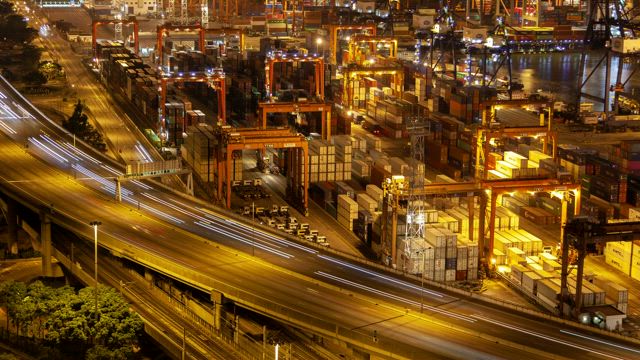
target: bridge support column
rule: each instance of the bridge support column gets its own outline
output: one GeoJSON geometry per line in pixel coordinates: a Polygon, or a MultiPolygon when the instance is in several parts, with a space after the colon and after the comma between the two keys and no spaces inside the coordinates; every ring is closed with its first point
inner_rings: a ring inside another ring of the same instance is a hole
{"type": "Polygon", "coordinates": [[[18,240],[18,227],[17,206],[16,202],[10,198],[6,201],[7,207],[6,219],[8,226],[8,240],[7,247],[8,251],[12,254],[17,254],[18,250],[17,244],[18,240]]]}
{"type": "Polygon", "coordinates": [[[234,343],[236,346],[239,344],[239,334],[240,322],[240,318],[238,315],[234,315],[234,331],[233,335],[234,343]]]}
{"type": "Polygon", "coordinates": [[[148,281],[149,284],[151,288],[154,286],[153,282],[154,280],[154,276],[152,272],[145,268],[144,277],[146,281],[148,281]]]}
{"type": "Polygon", "coordinates": [[[53,277],[52,256],[51,231],[51,220],[48,215],[42,213],[40,217],[41,222],[40,237],[41,246],[42,262],[42,275],[45,277],[53,277]]]}
{"type": "Polygon", "coordinates": [[[121,183],[117,178],[116,180],[115,198],[115,199],[117,202],[121,202],[122,201],[121,188],[121,183]]]}
{"type": "Polygon", "coordinates": [[[215,291],[212,291],[211,295],[211,299],[214,305],[214,325],[215,329],[219,332],[221,329],[221,320],[222,312],[223,294],[219,292],[215,291]]]}

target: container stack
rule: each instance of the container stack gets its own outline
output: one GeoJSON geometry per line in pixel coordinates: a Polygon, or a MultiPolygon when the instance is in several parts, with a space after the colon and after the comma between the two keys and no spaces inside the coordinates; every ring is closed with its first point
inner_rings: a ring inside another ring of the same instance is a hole
{"type": "Polygon", "coordinates": [[[617,309],[626,314],[628,310],[628,290],[621,286],[612,282],[600,281],[596,278],[594,283],[601,288],[606,292],[606,297],[608,302],[612,303],[617,309]]]}
{"type": "Polygon", "coordinates": [[[380,138],[372,134],[366,134],[365,137],[366,145],[368,150],[382,151],[382,143],[380,138]]]}
{"type": "Polygon", "coordinates": [[[354,159],[351,165],[351,174],[354,179],[362,181],[365,181],[369,179],[371,175],[371,169],[370,165],[366,162],[362,160],[354,159]]]}
{"type": "MultiPolygon", "coordinates": [[[[181,146],[181,156],[204,182],[213,182],[215,174],[217,170],[216,166],[214,142],[215,138],[212,127],[202,124],[201,125],[189,127],[186,132],[190,135],[185,138],[185,142],[181,146]]],[[[240,172],[240,180],[243,174],[240,172]]],[[[234,177],[236,176],[234,171],[234,177]]]]}
{"type": "Polygon", "coordinates": [[[372,214],[378,211],[379,202],[369,196],[365,193],[359,193],[361,194],[357,194],[357,202],[360,208],[363,209],[369,213],[372,214]]]}
{"type": "Polygon", "coordinates": [[[338,195],[337,219],[339,224],[344,227],[350,230],[353,230],[353,220],[358,219],[358,203],[351,198],[347,195],[338,195]]]}
{"type": "Polygon", "coordinates": [[[331,142],[335,147],[336,181],[346,181],[351,179],[352,171],[352,155],[354,139],[347,135],[338,135],[336,136],[332,136],[331,142]]]}
{"type": "Polygon", "coordinates": [[[445,281],[445,268],[446,250],[447,240],[446,235],[434,227],[427,227],[425,230],[425,239],[427,243],[430,247],[434,248],[434,262],[433,260],[434,267],[433,278],[428,280],[441,281],[439,282],[445,281]]]}
{"type": "Polygon", "coordinates": [[[640,254],[637,249],[640,249],[640,241],[627,241],[625,242],[607,242],[604,252],[606,263],[626,274],[633,277],[633,268],[635,263],[640,257],[634,259],[635,254],[640,254]]]}
{"type": "Polygon", "coordinates": [[[309,143],[309,177],[311,182],[336,181],[336,165],[335,161],[336,157],[335,152],[335,146],[331,145],[325,141],[321,140],[311,140],[309,143]],[[313,156],[317,156],[317,163],[316,160],[313,156]],[[317,164],[317,172],[316,168],[315,164],[317,164]]]}

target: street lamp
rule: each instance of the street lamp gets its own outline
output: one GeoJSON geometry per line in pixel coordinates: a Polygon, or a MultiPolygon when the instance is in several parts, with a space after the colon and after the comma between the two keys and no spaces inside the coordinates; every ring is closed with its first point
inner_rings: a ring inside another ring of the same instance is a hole
{"type": "Polygon", "coordinates": [[[94,227],[94,272],[95,288],[94,292],[95,296],[95,316],[97,322],[98,310],[98,236],[98,227],[102,223],[99,221],[93,221],[89,224],[94,227]]]}
{"type": "MultiPolygon", "coordinates": [[[[316,54],[319,53],[319,47],[323,42],[322,38],[317,38],[316,41],[316,54]]],[[[324,54],[324,51],[323,52],[324,54]]]]}

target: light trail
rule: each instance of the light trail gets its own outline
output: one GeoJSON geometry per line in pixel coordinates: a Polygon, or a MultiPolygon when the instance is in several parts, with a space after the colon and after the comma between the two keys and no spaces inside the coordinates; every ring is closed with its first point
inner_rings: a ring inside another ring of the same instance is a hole
{"type": "Polygon", "coordinates": [[[320,254],[318,257],[325,260],[333,262],[352,269],[365,273],[369,275],[377,277],[403,286],[409,288],[419,291],[423,291],[424,293],[428,294],[442,298],[444,294],[427,289],[407,282],[396,279],[395,278],[377,273],[359,266],[354,265],[328,256],[320,254]]]}
{"type": "Polygon", "coordinates": [[[29,136],[28,141],[40,148],[60,162],[67,163],[68,159],[65,158],[49,148],[44,144],[42,143],[37,139],[29,136]]]}
{"type": "Polygon", "coordinates": [[[592,337],[587,336],[577,333],[566,330],[560,330],[560,332],[566,334],[577,337],[585,339],[596,342],[614,347],[628,351],[633,352],[640,354],[640,349],[627,347],[610,342],[609,342],[592,337]]]}
{"type": "Polygon", "coordinates": [[[254,241],[245,239],[234,234],[226,231],[219,228],[214,227],[210,224],[204,223],[199,221],[194,224],[215,232],[221,233],[237,240],[246,244],[263,250],[288,259],[294,257],[293,255],[279,250],[273,249],[262,244],[254,241]]]}
{"type": "Polygon", "coordinates": [[[472,323],[476,322],[476,320],[464,315],[455,313],[442,309],[412,300],[393,294],[386,292],[364,285],[321,271],[316,271],[315,274],[331,279],[344,284],[364,290],[368,292],[383,296],[395,300],[420,308],[438,313],[447,316],[472,323]]]}
{"type": "Polygon", "coordinates": [[[625,360],[622,358],[618,357],[601,352],[595,350],[590,348],[581,346],[564,340],[559,339],[536,332],[512,325],[491,319],[478,315],[473,315],[471,316],[480,320],[512,330],[516,331],[537,337],[543,339],[578,349],[596,354],[605,357],[618,360],[625,360]]]}

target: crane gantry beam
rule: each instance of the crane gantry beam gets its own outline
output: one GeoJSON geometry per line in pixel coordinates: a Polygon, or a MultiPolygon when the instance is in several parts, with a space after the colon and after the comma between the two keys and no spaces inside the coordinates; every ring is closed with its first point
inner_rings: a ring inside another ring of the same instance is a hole
{"type": "Polygon", "coordinates": [[[116,24],[125,25],[133,25],[134,29],[133,35],[134,37],[134,50],[136,55],[140,54],[139,53],[139,24],[136,19],[120,20],[114,19],[109,20],[94,20],[92,23],[92,48],[94,57],[96,56],[97,38],[97,30],[99,26],[106,25],[112,25],[116,24]]]}
{"type": "Polygon", "coordinates": [[[260,116],[262,123],[262,129],[267,129],[267,117],[269,113],[289,113],[293,112],[300,113],[321,112],[322,114],[321,135],[323,140],[329,140],[331,136],[331,115],[332,105],[322,102],[259,102],[259,108],[260,116]]]}
{"type": "Polygon", "coordinates": [[[157,26],[156,43],[156,62],[160,67],[164,66],[164,62],[163,49],[164,41],[163,37],[172,32],[190,32],[194,31],[198,33],[198,43],[200,51],[204,51],[205,45],[205,30],[200,24],[192,25],[176,25],[169,23],[161,25],[157,26]]]}
{"type": "Polygon", "coordinates": [[[328,26],[329,28],[329,32],[330,60],[330,64],[334,65],[337,64],[338,38],[338,33],[341,31],[368,31],[368,35],[376,35],[377,28],[375,24],[359,25],[342,25],[332,24],[328,26]]]}
{"type": "Polygon", "coordinates": [[[166,119],[166,108],[165,104],[167,95],[167,86],[171,83],[206,83],[211,87],[216,90],[218,105],[218,122],[224,125],[226,122],[226,92],[225,75],[223,69],[216,69],[209,71],[196,73],[192,72],[184,74],[182,73],[173,74],[161,73],[159,77],[160,86],[159,91],[160,100],[159,104],[160,110],[160,126],[161,131],[165,131],[166,119]]]}
{"type": "Polygon", "coordinates": [[[314,73],[315,87],[315,91],[314,95],[321,100],[324,100],[324,81],[325,75],[324,64],[324,60],[322,57],[314,55],[291,55],[281,54],[272,54],[265,59],[265,65],[266,79],[265,86],[267,95],[269,99],[272,99],[272,91],[273,93],[272,85],[274,82],[275,77],[274,72],[274,65],[278,63],[303,63],[305,62],[314,64],[315,74],[314,73]]]}
{"type": "Polygon", "coordinates": [[[219,128],[217,135],[219,140],[216,150],[217,168],[217,193],[220,200],[224,198],[226,207],[231,208],[231,181],[233,153],[245,150],[253,150],[264,152],[268,149],[284,149],[287,153],[287,188],[288,196],[295,200],[300,201],[301,211],[306,216],[308,212],[309,173],[308,168],[308,143],[305,137],[288,129],[236,129],[225,126],[219,128]]]}

